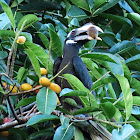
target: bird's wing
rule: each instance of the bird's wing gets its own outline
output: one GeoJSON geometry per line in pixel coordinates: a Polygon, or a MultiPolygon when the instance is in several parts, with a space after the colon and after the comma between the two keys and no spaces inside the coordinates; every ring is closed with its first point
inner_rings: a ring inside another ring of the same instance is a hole
{"type": "Polygon", "coordinates": [[[60,65],[62,61],[62,57],[58,57],[55,61],[53,65],[53,75],[56,75],[58,71],[60,65]]]}
{"type": "Polygon", "coordinates": [[[91,89],[91,88],[93,84],[91,77],[84,63],[80,57],[76,56],[73,58],[73,64],[76,74],[76,75],[79,79],[84,85],[86,87],[89,89],[91,89]]]}

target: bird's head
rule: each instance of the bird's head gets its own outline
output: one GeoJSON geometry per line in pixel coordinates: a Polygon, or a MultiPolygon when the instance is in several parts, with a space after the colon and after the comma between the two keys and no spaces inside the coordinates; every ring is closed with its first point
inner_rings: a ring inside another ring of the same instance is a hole
{"type": "Polygon", "coordinates": [[[91,23],[88,23],[79,28],[74,29],[67,35],[66,44],[66,45],[70,46],[68,45],[74,45],[79,44],[81,46],[85,44],[87,42],[91,40],[97,39],[98,40],[103,40],[99,37],[98,36],[98,32],[102,32],[103,34],[103,31],[100,27],[96,26],[91,23]]]}

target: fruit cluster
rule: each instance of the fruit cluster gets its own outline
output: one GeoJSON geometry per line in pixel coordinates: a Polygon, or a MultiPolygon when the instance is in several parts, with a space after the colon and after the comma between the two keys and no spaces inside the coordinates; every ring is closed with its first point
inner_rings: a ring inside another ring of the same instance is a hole
{"type": "MultiPolygon", "coordinates": [[[[8,130],[6,131],[7,130],[0,132],[0,136],[7,137],[9,136],[10,132],[8,130]]],[[[10,122],[12,120],[8,117],[7,117],[5,118],[4,118],[3,122],[4,124],[10,122]]]]}

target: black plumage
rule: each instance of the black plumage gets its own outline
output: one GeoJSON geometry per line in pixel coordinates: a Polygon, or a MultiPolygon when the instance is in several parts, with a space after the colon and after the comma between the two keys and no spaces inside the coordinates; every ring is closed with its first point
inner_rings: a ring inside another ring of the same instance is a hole
{"type": "MultiPolygon", "coordinates": [[[[58,57],[55,62],[53,68],[53,74],[55,75],[61,70],[69,63],[68,67],[60,74],[71,74],[75,76],[90,90],[93,84],[92,80],[88,71],[84,63],[80,57],[78,56],[79,52],[79,49],[87,42],[96,38],[98,39],[98,30],[99,26],[97,29],[95,28],[96,27],[98,27],[91,24],[86,24],[80,28],[74,29],[69,33],[66,40],[64,44],[63,53],[63,57],[58,57]]],[[[70,84],[64,79],[58,77],[56,78],[55,79],[55,83],[57,83],[62,89],[65,88],[71,88],[70,84]]],[[[64,108],[70,111],[74,109],[75,107],[63,102],[63,98],[61,101],[64,108]]],[[[79,98],[77,97],[72,97],[76,102],[77,104],[82,106],[82,104],[79,98]]],[[[102,31],[101,29],[100,31],[102,31]]]]}
{"type": "MultiPolygon", "coordinates": [[[[100,29],[100,28],[94,25],[91,24],[87,24],[77,29],[73,29],[68,35],[65,41],[63,51],[63,57],[59,57],[55,60],[53,68],[53,74],[55,75],[60,71],[68,64],[69,64],[67,68],[62,71],[61,75],[66,74],[71,74],[77,77],[84,85],[86,87],[90,90],[93,84],[92,80],[88,71],[84,63],[80,57],[78,56],[79,52],[79,49],[87,42],[91,40],[96,39],[100,40],[102,39],[98,37],[98,31],[104,32],[100,29]]],[[[89,135],[92,140],[110,140],[112,139],[112,135],[103,127],[99,124],[97,124],[92,121],[89,122],[87,121],[83,122],[77,122],[76,125],[84,131],[89,134],[89,135]]],[[[70,105],[65,102],[63,102],[65,97],[61,98],[62,107],[68,111],[73,112],[74,110],[79,108],[82,107],[82,103],[80,99],[77,97],[72,97],[76,102],[78,106],[77,107],[70,105]]],[[[56,83],[61,86],[62,90],[64,88],[71,88],[70,84],[64,79],[59,77],[54,78],[55,82],[56,83]]]]}

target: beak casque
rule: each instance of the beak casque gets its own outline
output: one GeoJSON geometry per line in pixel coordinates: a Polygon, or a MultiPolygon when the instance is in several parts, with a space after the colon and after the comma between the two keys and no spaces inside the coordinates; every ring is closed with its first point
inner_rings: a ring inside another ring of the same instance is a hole
{"type": "Polygon", "coordinates": [[[85,40],[92,40],[96,39],[99,40],[103,40],[99,37],[98,36],[98,32],[102,32],[103,34],[103,31],[100,27],[96,26],[91,23],[88,23],[79,28],[77,28],[76,32],[76,36],[74,40],[74,41],[85,40]],[[86,33],[86,35],[79,35],[83,33],[86,33]]]}

